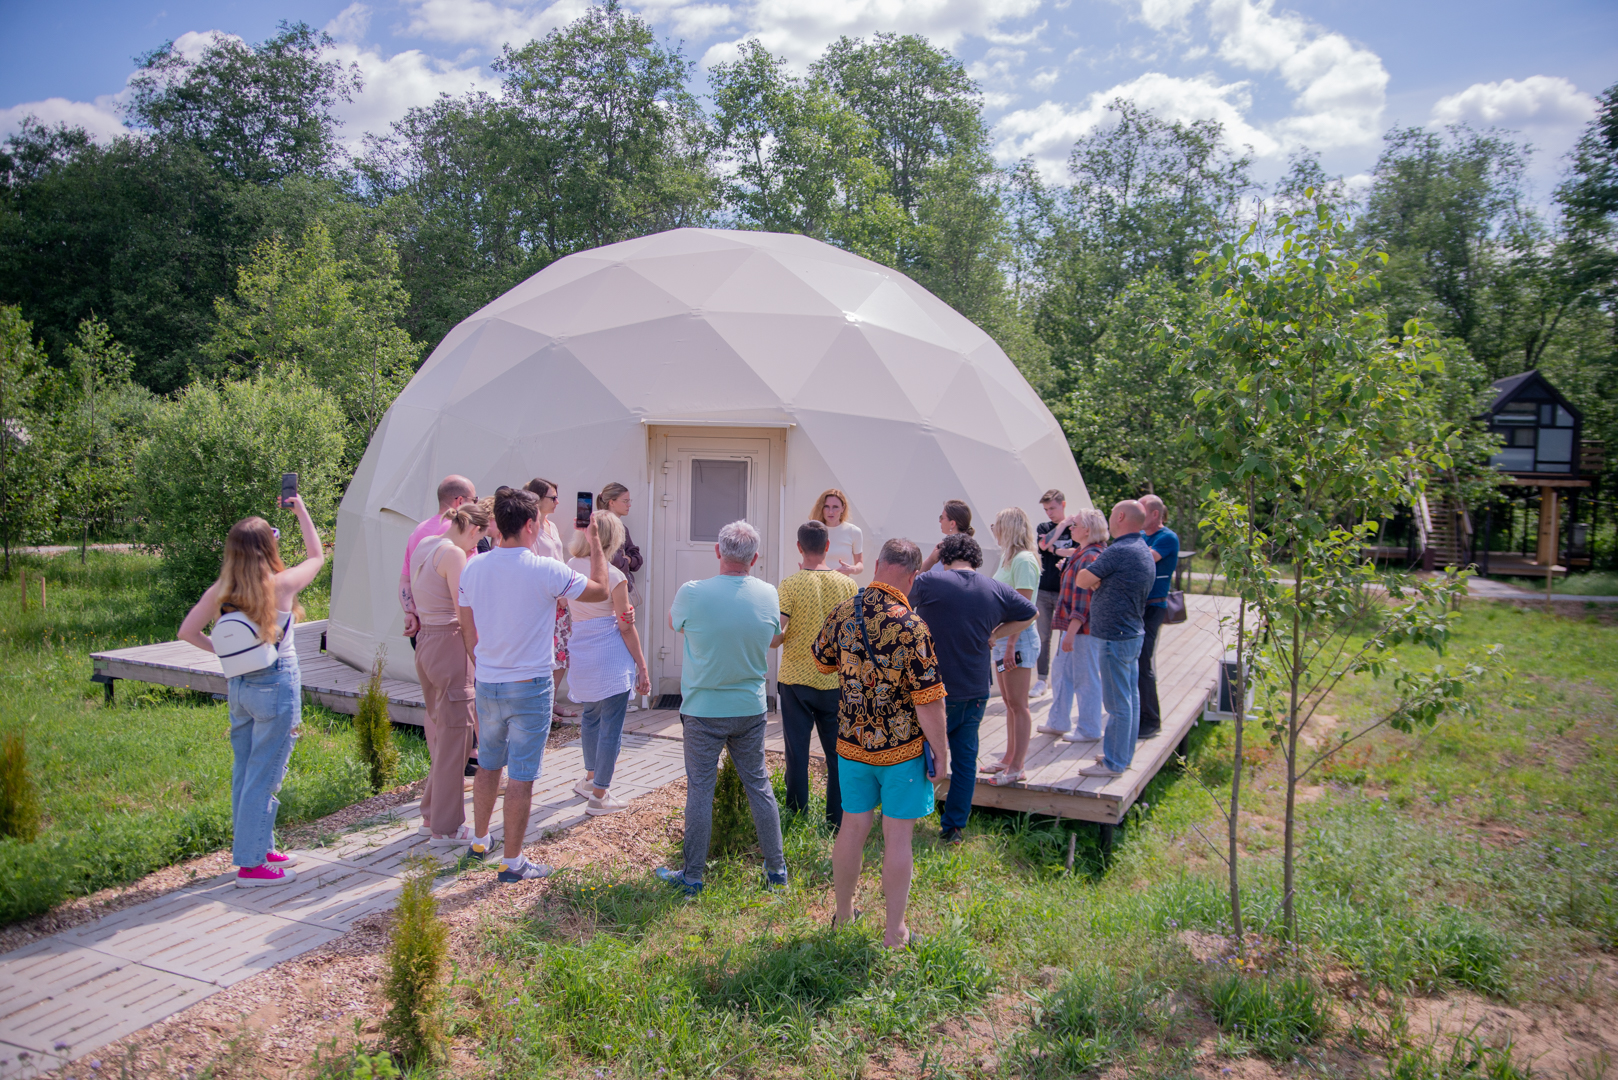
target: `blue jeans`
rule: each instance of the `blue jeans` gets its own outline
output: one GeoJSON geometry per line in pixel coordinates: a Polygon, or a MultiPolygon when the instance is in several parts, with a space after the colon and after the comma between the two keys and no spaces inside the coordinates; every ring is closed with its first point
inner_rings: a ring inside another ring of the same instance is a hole
{"type": "Polygon", "coordinates": [[[764,754],[765,715],[716,718],[697,717],[681,713],[683,747],[688,786],[686,799],[683,846],[684,880],[692,884],[703,881],[711,838],[713,805],[721,751],[728,751],[736,766],[747,797],[767,872],[785,873],[786,867],[779,813],[764,754]]]}
{"type": "Polygon", "coordinates": [[[295,652],[265,669],[230,678],[227,683],[231,741],[234,760],[232,781],[233,863],[246,869],[261,866],[273,844],[273,833],[279,802],[276,795],[282,784],[301,720],[301,677],[295,652]]]}
{"type": "Polygon", "coordinates": [[[1138,734],[1140,715],[1140,703],[1138,683],[1138,663],[1143,641],[1143,634],[1123,640],[1100,642],[1100,665],[1103,696],[1108,717],[1103,743],[1103,760],[1108,769],[1119,772],[1126,771],[1131,762],[1138,734]]]}
{"type": "Polygon", "coordinates": [[[946,830],[964,828],[968,820],[975,788],[980,727],[988,698],[955,699],[946,697],[946,726],[951,762],[950,783],[941,817],[941,827],[946,830]]]}
{"type": "Polygon", "coordinates": [[[586,770],[593,773],[593,783],[598,788],[609,789],[621,746],[623,726],[630,692],[625,692],[602,700],[583,704],[581,719],[581,746],[586,770]]]}
{"type": "Polygon", "coordinates": [[[1073,651],[1062,652],[1058,635],[1052,669],[1052,702],[1046,722],[1048,726],[1071,731],[1082,739],[1102,739],[1104,729],[1100,667],[1100,641],[1088,633],[1075,636],[1073,651]],[[1075,704],[1077,708],[1076,722],[1070,720],[1075,704]]]}
{"type": "Polygon", "coordinates": [[[547,675],[518,682],[476,682],[479,767],[488,771],[506,767],[509,780],[532,783],[540,777],[544,750],[551,726],[553,679],[547,675]]]}

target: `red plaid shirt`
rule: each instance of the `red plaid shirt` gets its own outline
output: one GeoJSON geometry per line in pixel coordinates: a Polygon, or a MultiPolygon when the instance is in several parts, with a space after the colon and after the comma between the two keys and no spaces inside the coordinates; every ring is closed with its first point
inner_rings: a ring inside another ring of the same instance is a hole
{"type": "Polygon", "coordinates": [[[1069,558],[1062,574],[1058,601],[1052,617],[1052,628],[1065,632],[1073,621],[1079,621],[1082,633],[1088,633],[1089,609],[1092,592],[1079,586],[1077,582],[1078,572],[1095,562],[1105,548],[1104,544],[1096,543],[1085,546],[1081,551],[1069,558]]]}

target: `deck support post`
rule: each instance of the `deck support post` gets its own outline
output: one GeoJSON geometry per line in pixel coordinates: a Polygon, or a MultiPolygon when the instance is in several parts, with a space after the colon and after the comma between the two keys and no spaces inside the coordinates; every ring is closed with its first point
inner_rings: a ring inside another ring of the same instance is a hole
{"type": "Polygon", "coordinates": [[[1110,854],[1113,848],[1116,830],[1116,825],[1107,823],[1098,823],[1098,837],[1100,848],[1104,854],[1110,854]]]}
{"type": "Polygon", "coordinates": [[[1077,832],[1069,832],[1065,864],[1066,869],[1068,873],[1072,872],[1074,866],[1077,832]]]}

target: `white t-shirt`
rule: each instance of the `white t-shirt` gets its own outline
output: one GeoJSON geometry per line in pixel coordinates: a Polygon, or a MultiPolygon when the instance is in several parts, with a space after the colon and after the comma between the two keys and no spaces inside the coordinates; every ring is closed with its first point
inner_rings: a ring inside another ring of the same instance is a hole
{"type": "Polygon", "coordinates": [[[835,527],[828,527],[829,544],[824,565],[833,571],[840,569],[839,559],[851,565],[855,563],[854,552],[863,552],[863,535],[859,527],[846,521],[835,527]]]}
{"type": "Polygon", "coordinates": [[[554,637],[557,600],[578,597],[590,581],[554,559],[537,556],[527,548],[498,547],[469,562],[461,575],[458,603],[471,609],[478,638],[474,651],[477,680],[490,683],[522,681],[551,675],[554,664],[554,637]]]}
{"type": "MultiPolygon", "coordinates": [[[[614,615],[611,593],[619,584],[627,581],[627,575],[617,567],[608,563],[609,580],[608,584],[609,596],[607,600],[596,602],[586,602],[578,600],[569,600],[570,612],[575,623],[614,615]]],[[[589,558],[580,557],[569,559],[567,564],[569,568],[587,577],[591,568],[589,558]]]]}

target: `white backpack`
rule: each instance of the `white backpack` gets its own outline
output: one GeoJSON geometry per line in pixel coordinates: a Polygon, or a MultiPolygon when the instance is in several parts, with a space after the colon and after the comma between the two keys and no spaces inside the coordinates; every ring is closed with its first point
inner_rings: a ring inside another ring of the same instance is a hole
{"type": "MultiPolygon", "coordinates": [[[[240,610],[222,614],[216,621],[210,639],[225,676],[230,678],[262,670],[276,663],[279,656],[277,644],[263,641],[258,626],[240,610]]],[[[280,640],[285,641],[292,628],[292,617],[289,613],[280,640]]]]}

